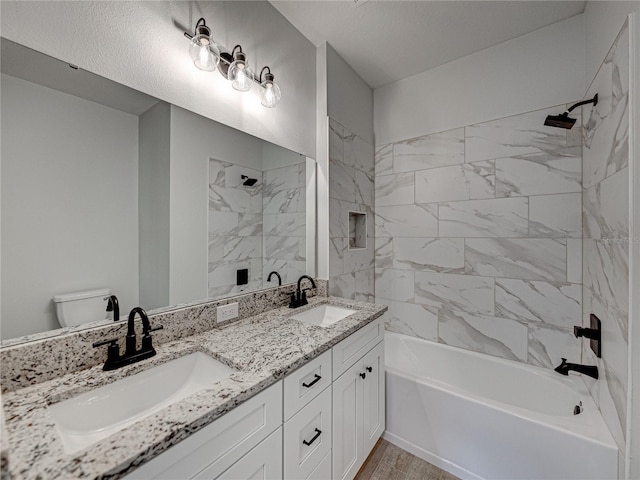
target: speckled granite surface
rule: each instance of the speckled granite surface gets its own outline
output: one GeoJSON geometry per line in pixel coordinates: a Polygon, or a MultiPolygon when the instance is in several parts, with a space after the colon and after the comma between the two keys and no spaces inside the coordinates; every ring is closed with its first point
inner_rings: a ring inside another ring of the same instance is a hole
{"type": "Polygon", "coordinates": [[[26,387],[3,395],[4,410],[10,450],[9,469],[14,479],[88,478],[119,478],[259,392],[383,314],[388,307],[330,297],[318,297],[310,300],[309,306],[294,310],[282,307],[218,328],[160,345],[157,357],[111,372],[104,372],[99,365],[26,387]],[[47,406],[193,351],[204,352],[240,371],[212,385],[211,388],[195,394],[73,455],[65,455],[47,406]],[[315,327],[293,320],[288,316],[326,302],[351,308],[359,312],[327,328],[315,327]]]}
{"type": "MultiPolygon", "coordinates": [[[[58,334],[54,335],[50,332],[20,338],[19,341],[32,340],[28,342],[0,348],[0,383],[3,393],[42,382],[70,373],[103,364],[106,359],[107,347],[93,348],[92,344],[97,341],[112,338],[119,339],[120,348],[123,352],[127,325],[126,320],[86,329],[60,329],[58,334]]],[[[279,287],[240,295],[206,303],[179,306],[150,316],[152,326],[162,325],[164,329],[154,332],[153,341],[155,346],[204,332],[223,325],[217,320],[216,311],[217,306],[239,302],[239,317],[230,321],[234,322],[289,303],[289,293],[295,290],[295,284],[279,287]]],[[[316,280],[317,290],[309,292],[319,297],[327,297],[327,280],[316,280]]],[[[142,328],[138,318],[136,328],[142,328]]]]}

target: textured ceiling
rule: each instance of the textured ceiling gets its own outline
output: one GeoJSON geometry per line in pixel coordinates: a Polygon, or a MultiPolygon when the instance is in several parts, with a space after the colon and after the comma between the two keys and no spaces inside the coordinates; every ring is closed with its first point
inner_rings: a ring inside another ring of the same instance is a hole
{"type": "Polygon", "coordinates": [[[326,40],[371,87],[375,88],[416,74],[552,24],[583,12],[586,2],[582,1],[430,1],[370,0],[355,6],[353,0],[324,1],[310,0],[271,0],[272,4],[304,35],[317,46],[326,40]]]}

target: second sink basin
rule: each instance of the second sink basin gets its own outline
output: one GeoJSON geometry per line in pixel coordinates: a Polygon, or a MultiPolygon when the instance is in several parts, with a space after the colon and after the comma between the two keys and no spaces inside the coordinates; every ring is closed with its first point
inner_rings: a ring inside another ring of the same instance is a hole
{"type": "Polygon", "coordinates": [[[49,408],[67,454],[75,453],[148,416],[201,390],[208,388],[214,382],[227,377],[237,371],[203,353],[197,352],[179,358],[130,376],[53,405],[49,408]]]}
{"type": "Polygon", "coordinates": [[[357,312],[355,310],[329,305],[321,305],[311,309],[291,316],[290,318],[296,320],[312,325],[327,327],[357,312]]]}

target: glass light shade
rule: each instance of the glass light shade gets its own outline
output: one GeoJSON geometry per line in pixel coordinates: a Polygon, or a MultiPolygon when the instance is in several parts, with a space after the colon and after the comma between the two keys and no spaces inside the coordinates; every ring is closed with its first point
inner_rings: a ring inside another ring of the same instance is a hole
{"type": "Polygon", "coordinates": [[[266,80],[260,85],[263,87],[262,94],[262,98],[261,102],[264,107],[271,108],[276,107],[279,103],[281,99],[281,91],[279,87],[276,83],[271,80],[266,80]]]}
{"type": "Polygon", "coordinates": [[[200,34],[193,37],[191,40],[189,48],[189,53],[196,67],[205,71],[214,71],[218,65],[220,52],[214,41],[207,35],[200,34]]]}
{"type": "Polygon", "coordinates": [[[248,65],[245,60],[237,59],[230,66],[228,72],[228,78],[232,83],[233,88],[239,91],[249,91],[251,88],[254,80],[253,77],[253,71],[248,65]]]}

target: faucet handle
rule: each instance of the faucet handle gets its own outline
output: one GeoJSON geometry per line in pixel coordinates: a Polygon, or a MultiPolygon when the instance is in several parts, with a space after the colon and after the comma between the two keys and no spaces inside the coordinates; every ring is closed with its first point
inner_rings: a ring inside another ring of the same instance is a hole
{"type": "Polygon", "coordinates": [[[93,348],[95,348],[106,345],[110,345],[110,347],[115,344],[117,345],[117,343],[118,339],[114,339],[116,338],[112,339],[108,339],[103,341],[94,342],[92,345],[93,348]]]}
{"type": "Polygon", "coordinates": [[[154,327],[149,329],[149,332],[151,332],[163,329],[164,327],[162,325],[158,325],[160,326],[154,327]]]}

